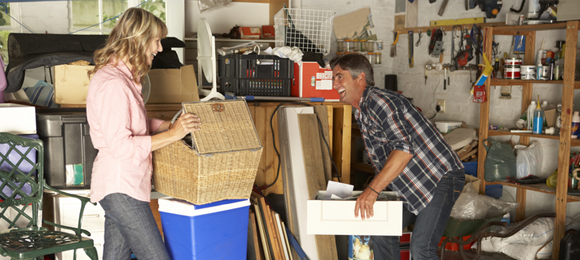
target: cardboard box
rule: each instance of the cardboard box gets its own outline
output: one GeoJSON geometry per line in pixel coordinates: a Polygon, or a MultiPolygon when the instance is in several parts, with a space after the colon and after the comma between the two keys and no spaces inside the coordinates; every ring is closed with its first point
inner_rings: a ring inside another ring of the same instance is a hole
{"type": "Polygon", "coordinates": [[[275,39],[275,30],[274,26],[270,25],[263,25],[262,28],[262,39],[275,39]]]}
{"type": "Polygon", "coordinates": [[[259,39],[261,36],[261,28],[259,27],[239,27],[240,37],[242,39],[259,39]]]}
{"type": "Polygon", "coordinates": [[[7,132],[15,134],[36,134],[37,130],[36,125],[36,114],[35,107],[17,104],[9,103],[0,103],[0,132],[7,132]]]}
{"type": "Polygon", "coordinates": [[[557,113],[556,108],[551,108],[553,109],[549,109],[545,111],[544,111],[546,122],[548,127],[552,127],[556,125],[556,115],[557,113]]]}
{"type": "MultiPolygon", "coordinates": [[[[355,219],[354,210],[356,200],[321,200],[317,198],[324,198],[325,191],[319,191],[318,195],[314,198],[307,201],[307,234],[330,235],[350,235],[354,234],[361,235],[372,235],[401,236],[403,231],[402,222],[402,210],[403,204],[393,192],[381,192],[394,200],[386,201],[377,201],[374,205],[374,216],[370,218],[363,220],[359,217],[355,219]]],[[[353,191],[353,195],[358,195],[363,191],[353,191]]]]}
{"type": "Polygon", "coordinates": [[[54,67],[54,101],[56,104],[67,105],[73,105],[86,104],[86,98],[90,81],[90,79],[87,73],[94,68],[94,66],[76,65],[58,65],[54,67]]]}
{"type": "Polygon", "coordinates": [[[187,65],[177,69],[151,69],[148,74],[151,84],[151,90],[148,102],[148,104],[164,103],[177,103],[195,101],[199,101],[198,88],[196,78],[193,67],[193,65],[187,65]]]}
{"type": "Polygon", "coordinates": [[[292,87],[291,95],[295,97],[312,97],[325,98],[325,101],[339,101],[340,97],[337,91],[332,88],[332,69],[321,68],[317,62],[302,62],[302,66],[295,62],[294,67],[294,76],[295,80],[292,87]]]}

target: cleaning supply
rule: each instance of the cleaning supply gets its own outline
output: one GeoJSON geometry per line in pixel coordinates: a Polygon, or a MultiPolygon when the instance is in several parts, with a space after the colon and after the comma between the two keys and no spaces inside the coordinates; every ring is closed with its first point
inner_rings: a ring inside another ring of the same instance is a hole
{"type": "Polygon", "coordinates": [[[535,110],[534,109],[533,122],[533,131],[531,131],[535,134],[542,134],[543,132],[544,119],[545,117],[544,112],[541,107],[539,103],[538,101],[538,103],[535,110]]]}
{"type": "Polygon", "coordinates": [[[580,126],[580,115],[578,111],[574,111],[574,113],[572,119],[571,137],[573,139],[577,139],[577,135],[578,129],[580,126]]]}
{"type": "Polygon", "coordinates": [[[544,70],[541,62],[539,62],[536,67],[536,74],[537,80],[541,80],[542,79],[543,71],[544,70]]]}
{"type": "Polygon", "coordinates": [[[536,107],[536,102],[532,100],[527,110],[527,130],[532,130],[533,124],[533,117],[534,111],[536,107]]]}

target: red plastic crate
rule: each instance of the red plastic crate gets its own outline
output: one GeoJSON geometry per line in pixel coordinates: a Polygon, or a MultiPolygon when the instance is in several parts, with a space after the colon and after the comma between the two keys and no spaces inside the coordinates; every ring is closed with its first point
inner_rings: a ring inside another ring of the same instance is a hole
{"type": "MultiPolygon", "coordinates": [[[[455,243],[451,243],[449,242],[445,244],[445,249],[451,251],[459,251],[459,244],[455,243]]],[[[470,250],[472,245],[476,242],[475,241],[473,242],[463,246],[463,249],[466,250],[470,250]]],[[[462,239],[464,241],[468,240],[471,236],[470,235],[468,236],[463,236],[462,239]]],[[[440,241],[439,245],[437,246],[441,246],[442,241],[447,238],[443,236],[440,241]]]]}

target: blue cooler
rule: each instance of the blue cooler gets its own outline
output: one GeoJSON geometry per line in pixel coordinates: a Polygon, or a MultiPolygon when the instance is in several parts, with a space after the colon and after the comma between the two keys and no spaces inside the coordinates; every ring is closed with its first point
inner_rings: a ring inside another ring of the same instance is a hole
{"type": "MultiPolygon", "coordinates": [[[[502,196],[503,186],[498,184],[499,185],[486,185],[485,189],[485,193],[486,195],[497,199],[501,197],[502,196]]],[[[468,162],[463,162],[464,167],[465,169],[465,173],[471,175],[475,177],[477,177],[477,175],[478,161],[472,161],[468,162]]]]}
{"type": "Polygon", "coordinates": [[[235,200],[225,200],[202,205],[195,205],[185,201],[171,198],[159,198],[158,203],[165,243],[171,259],[180,260],[197,259],[201,260],[210,259],[246,259],[248,230],[249,208],[249,199],[235,200]]]}

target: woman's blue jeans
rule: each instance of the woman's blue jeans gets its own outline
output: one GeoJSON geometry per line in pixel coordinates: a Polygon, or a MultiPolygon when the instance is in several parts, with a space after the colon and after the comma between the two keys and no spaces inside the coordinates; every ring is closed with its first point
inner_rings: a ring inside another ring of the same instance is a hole
{"type": "Polygon", "coordinates": [[[132,252],[140,260],[170,260],[164,243],[162,239],[151,210],[149,203],[137,200],[125,194],[117,193],[108,195],[99,202],[102,207],[105,211],[105,240],[103,256],[103,260],[129,260],[132,252]]]}
{"type": "MultiPolygon", "coordinates": [[[[464,170],[449,172],[442,177],[438,184],[432,200],[427,206],[416,215],[412,213],[403,206],[403,227],[406,227],[413,223],[415,224],[412,232],[410,248],[411,254],[414,260],[426,260],[439,259],[437,252],[437,247],[444,232],[452,209],[463,188],[465,179],[464,170]]],[[[373,244],[374,260],[400,260],[400,244],[398,236],[372,236],[371,240],[373,244]]]]}

